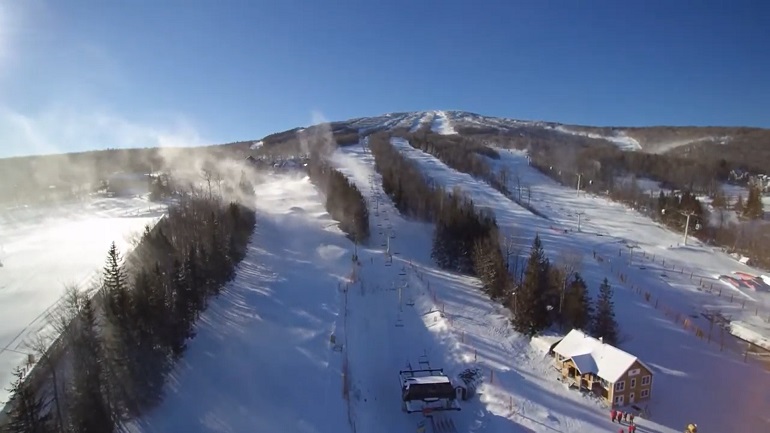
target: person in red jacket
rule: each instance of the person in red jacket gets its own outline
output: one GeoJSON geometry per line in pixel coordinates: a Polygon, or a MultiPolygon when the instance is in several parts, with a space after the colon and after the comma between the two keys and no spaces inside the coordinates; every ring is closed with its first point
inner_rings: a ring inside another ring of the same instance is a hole
{"type": "Polygon", "coordinates": [[[623,412],[619,410],[617,412],[617,417],[618,423],[621,423],[622,425],[623,416],[623,412]]]}
{"type": "Polygon", "coordinates": [[[614,423],[616,419],[617,411],[614,409],[612,409],[611,412],[611,418],[613,423],[614,423]]]}
{"type": "Polygon", "coordinates": [[[631,424],[628,429],[628,433],[634,433],[636,432],[636,428],[635,424],[631,424]]]}

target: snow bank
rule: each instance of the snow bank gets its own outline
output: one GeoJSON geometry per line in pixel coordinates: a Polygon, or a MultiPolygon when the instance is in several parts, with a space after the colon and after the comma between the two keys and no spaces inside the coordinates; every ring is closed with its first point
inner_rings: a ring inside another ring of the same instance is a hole
{"type": "Polygon", "coordinates": [[[770,339],[761,333],[756,331],[754,326],[742,321],[732,321],[730,324],[730,332],[734,335],[743,340],[750,342],[767,350],[770,350],[770,339]]]}

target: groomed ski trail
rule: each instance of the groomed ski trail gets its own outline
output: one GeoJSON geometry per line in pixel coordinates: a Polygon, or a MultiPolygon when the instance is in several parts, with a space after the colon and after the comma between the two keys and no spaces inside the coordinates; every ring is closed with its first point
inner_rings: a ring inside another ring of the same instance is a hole
{"type": "Polygon", "coordinates": [[[321,196],[306,177],[273,176],[263,183],[256,185],[257,226],[244,260],[238,267],[236,277],[217,298],[213,299],[197,325],[197,334],[169,380],[165,398],[161,405],[131,427],[131,432],[218,432],[350,433],[342,392],[341,354],[333,350],[329,337],[341,326],[339,284],[347,278],[352,247],[324,209],[321,196]]]}

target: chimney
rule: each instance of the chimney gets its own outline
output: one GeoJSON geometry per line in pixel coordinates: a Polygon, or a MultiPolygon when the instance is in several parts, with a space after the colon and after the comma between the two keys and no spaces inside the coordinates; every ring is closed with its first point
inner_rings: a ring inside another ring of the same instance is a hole
{"type": "Polygon", "coordinates": [[[599,341],[603,344],[603,337],[599,337],[599,341]]]}

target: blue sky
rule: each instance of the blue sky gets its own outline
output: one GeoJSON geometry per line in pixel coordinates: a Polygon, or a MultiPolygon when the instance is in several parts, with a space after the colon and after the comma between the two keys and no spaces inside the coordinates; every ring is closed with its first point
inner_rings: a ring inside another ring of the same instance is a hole
{"type": "Polygon", "coordinates": [[[218,143],[259,138],[270,133],[312,123],[319,115],[329,120],[425,109],[460,109],[495,116],[597,125],[740,125],[770,127],[770,3],[758,1],[558,1],[282,0],[119,0],[102,2],[91,0],[0,0],[0,156],[118,147],[218,143]]]}

